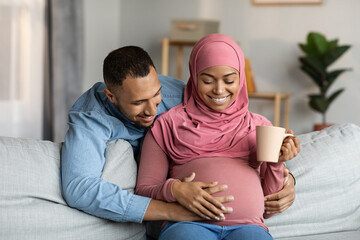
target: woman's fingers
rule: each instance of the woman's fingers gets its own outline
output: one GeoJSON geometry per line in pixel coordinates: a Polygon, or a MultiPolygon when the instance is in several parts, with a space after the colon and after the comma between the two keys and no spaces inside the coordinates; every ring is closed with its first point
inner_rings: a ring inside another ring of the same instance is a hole
{"type": "Polygon", "coordinates": [[[188,209],[197,215],[204,219],[210,220],[215,219],[208,216],[207,215],[202,213],[201,211],[196,208],[197,207],[191,206],[193,207],[189,207],[188,209]]]}
{"type": "Polygon", "coordinates": [[[204,214],[213,219],[214,219],[218,220],[223,218],[223,213],[226,209],[221,202],[204,191],[200,196],[195,197],[195,198],[192,204],[194,206],[200,211],[204,214]]]}
{"type": "Polygon", "coordinates": [[[221,212],[217,212],[219,213],[214,214],[214,210],[217,211],[216,208],[207,202],[203,200],[203,201],[200,202],[200,201],[194,203],[194,206],[201,214],[207,216],[205,217],[209,217],[206,219],[214,219],[219,221],[220,220],[224,220],[225,218],[224,214],[221,212]]]}
{"type": "Polygon", "coordinates": [[[206,204],[206,208],[213,212],[218,213],[219,213],[219,207],[221,210],[220,214],[223,213],[232,213],[234,208],[230,207],[225,207],[221,204],[224,203],[230,202],[234,200],[234,198],[232,195],[218,196],[216,197],[210,196],[215,193],[221,192],[227,189],[229,187],[226,185],[215,185],[217,186],[202,189],[210,195],[204,198],[211,204],[206,204]],[[213,207],[216,206],[216,208],[213,207]]]}
{"type": "Polygon", "coordinates": [[[212,194],[220,192],[225,190],[229,187],[226,185],[218,185],[214,186],[205,188],[203,188],[205,192],[206,191],[208,194],[212,195],[212,194]]]}
{"type": "Polygon", "coordinates": [[[204,199],[204,201],[202,201],[202,204],[208,209],[217,215],[221,215],[225,209],[225,207],[222,203],[212,196],[206,193],[203,197],[204,199]]]}
{"type": "Polygon", "coordinates": [[[192,182],[194,180],[195,176],[195,172],[193,172],[188,176],[183,178],[182,181],[183,182],[192,182]]]}
{"type": "Polygon", "coordinates": [[[287,133],[292,134],[294,134],[294,131],[290,130],[287,130],[287,133]]]}
{"type": "Polygon", "coordinates": [[[219,202],[224,203],[230,202],[234,200],[234,197],[231,195],[228,195],[224,196],[218,196],[214,198],[217,199],[219,202]]]}
{"type": "Polygon", "coordinates": [[[295,144],[295,146],[297,150],[298,154],[300,151],[300,142],[298,138],[296,137],[294,137],[293,140],[295,144]]]}
{"type": "Polygon", "coordinates": [[[209,188],[215,187],[217,183],[203,182],[185,182],[175,181],[172,186],[172,191],[175,198],[180,204],[202,217],[206,216],[207,217],[213,219],[222,219],[223,213],[226,210],[222,203],[216,199],[206,192],[203,188],[209,188]]]}
{"type": "Polygon", "coordinates": [[[299,153],[300,149],[300,144],[298,138],[296,137],[288,136],[284,141],[281,148],[281,155],[280,153],[279,161],[284,162],[289,160],[293,158],[299,153]]]}
{"type": "MultiPolygon", "coordinates": [[[[231,195],[226,195],[228,196],[223,196],[215,197],[215,200],[216,198],[219,202],[224,203],[230,202],[234,200],[234,197],[231,195]]],[[[231,213],[233,212],[233,208],[231,207],[225,207],[225,210],[223,210],[223,213],[228,214],[226,213],[231,213]]]]}

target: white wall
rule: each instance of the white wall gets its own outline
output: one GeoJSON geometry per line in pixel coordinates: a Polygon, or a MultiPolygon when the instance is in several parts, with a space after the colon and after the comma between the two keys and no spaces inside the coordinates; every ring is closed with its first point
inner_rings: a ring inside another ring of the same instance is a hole
{"type": "MultiPolygon", "coordinates": [[[[99,15],[92,24],[100,28],[108,25],[109,29],[95,30],[87,27],[90,34],[98,37],[95,44],[86,48],[96,52],[92,56],[94,62],[91,69],[94,73],[94,68],[101,68],[102,61],[110,46],[117,45],[137,45],[142,47],[150,53],[159,71],[161,67],[161,46],[160,39],[169,35],[170,29],[170,19],[175,18],[210,18],[220,20],[220,32],[231,36],[240,43],[246,57],[250,58],[255,75],[258,91],[287,91],[292,93],[291,102],[290,128],[297,133],[304,133],[312,130],[313,124],[321,121],[321,116],[310,109],[307,104],[307,94],[316,92],[317,88],[307,76],[299,70],[298,58],[301,54],[297,44],[305,41],[308,31],[318,31],[323,33],[329,38],[340,38],[340,44],[351,44],[352,47],[333,67],[351,67],[354,71],[346,73],[340,77],[331,89],[333,91],[341,87],[346,87],[345,91],[330,107],[328,114],[328,121],[333,123],[352,122],[360,125],[360,76],[359,72],[360,60],[360,29],[357,25],[360,21],[360,1],[356,0],[339,1],[335,0],[324,0],[322,5],[311,6],[307,5],[281,6],[255,6],[251,4],[251,0],[181,0],[136,0],[110,1],[97,2],[96,5],[107,4],[118,7],[119,13],[112,9],[99,11],[100,5],[91,9],[99,15]],[[120,22],[120,31],[117,35],[113,33],[111,27],[116,27],[115,20],[120,22]],[[114,18],[105,22],[101,18],[114,18]],[[101,32],[103,36],[95,35],[101,32]],[[119,40],[115,39],[120,36],[119,40]]],[[[250,107],[252,111],[262,114],[272,120],[272,105],[266,101],[250,100],[250,107]]],[[[173,56],[168,74],[175,76],[175,58],[173,56]]],[[[187,61],[185,61],[183,76],[187,79],[187,61]]],[[[86,74],[87,79],[94,79],[96,73],[86,74]]],[[[186,49],[184,58],[188,60],[190,49],[186,49]]],[[[171,54],[175,56],[175,50],[171,48],[171,54]]],[[[92,4],[98,1],[91,0],[92,4]]]]}
{"type": "Polygon", "coordinates": [[[102,72],[102,67],[104,59],[110,51],[120,47],[120,23],[121,1],[117,0],[108,0],[104,1],[94,0],[86,0],[84,3],[84,37],[85,58],[84,67],[84,80],[83,89],[84,91],[90,88],[95,83],[99,81],[103,81],[102,72]]]}

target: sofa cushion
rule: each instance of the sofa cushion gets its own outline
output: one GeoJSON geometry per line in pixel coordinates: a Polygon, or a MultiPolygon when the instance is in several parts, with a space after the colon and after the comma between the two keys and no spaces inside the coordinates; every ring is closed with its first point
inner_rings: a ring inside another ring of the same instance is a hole
{"type": "Polygon", "coordinates": [[[137,165],[133,155],[133,151],[131,146],[126,140],[118,139],[107,143],[107,148],[105,154],[106,160],[102,175],[103,179],[119,186],[123,189],[133,193],[136,186],[137,176],[137,165]]]}
{"type": "MultiPolygon", "coordinates": [[[[143,225],[134,223],[118,223],[98,218],[72,208],[68,207],[62,197],[60,190],[59,177],[60,155],[61,144],[30,139],[0,137],[0,229],[0,239],[145,239],[145,229],[143,225]]],[[[136,165],[132,155],[131,145],[121,139],[109,143],[106,153],[107,163],[104,169],[103,178],[116,184],[124,183],[123,188],[133,191],[136,180],[136,165]]]]}
{"type": "Polygon", "coordinates": [[[289,209],[266,220],[266,223],[275,239],[289,238],[296,236],[323,234],[331,232],[356,231],[360,231],[360,130],[359,126],[352,124],[338,124],[321,131],[304,134],[299,136],[301,146],[301,150],[297,157],[287,162],[287,167],[291,170],[295,177],[297,182],[295,189],[296,193],[296,198],[294,203],[289,209]]]}
{"type": "Polygon", "coordinates": [[[344,232],[338,232],[325,234],[309,235],[296,237],[286,238],[280,238],[278,239],[285,240],[359,240],[360,238],[360,231],[348,231],[344,232]]]}

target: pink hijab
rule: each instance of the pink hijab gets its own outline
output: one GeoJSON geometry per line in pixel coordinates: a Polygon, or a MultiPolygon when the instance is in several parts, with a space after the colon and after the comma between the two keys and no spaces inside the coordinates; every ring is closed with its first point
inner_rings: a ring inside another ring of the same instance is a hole
{"type": "Polygon", "coordinates": [[[192,51],[189,64],[190,72],[190,77],[186,86],[183,103],[173,108],[169,111],[159,116],[151,129],[151,131],[156,141],[165,153],[177,164],[183,164],[193,159],[201,157],[229,157],[234,158],[246,156],[255,151],[255,129],[256,125],[272,125],[269,121],[260,115],[254,114],[248,111],[248,97],[246,85],[245,70],[245,64],[243,52],[233,39],[226,35],[220,34],[211,34],[204,37],[196,43],[192,51]],[[201,71],[209,67],[223,65],[232,67],[240,72],[240,86],[237,98],[224,111],[216,111],[206,106],[197,93],[197,74],[201,71]]]}

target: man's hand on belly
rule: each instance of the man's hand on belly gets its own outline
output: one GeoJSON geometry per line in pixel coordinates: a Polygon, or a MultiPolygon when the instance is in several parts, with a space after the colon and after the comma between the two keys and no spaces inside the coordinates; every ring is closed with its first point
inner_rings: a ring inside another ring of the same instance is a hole
{"type": "Polygon", "coordinates": [[[265,213],[269,215],[270,214],[280,213],[284,211],[290,207],[293,203],[295,200],[295,192],[294,181],[293,177],[289,174],[289,170],[286,168],[284,168],[284,178],[285,180],[283,189],[280,192],[272,194],[265,196],[265,213]]]}

